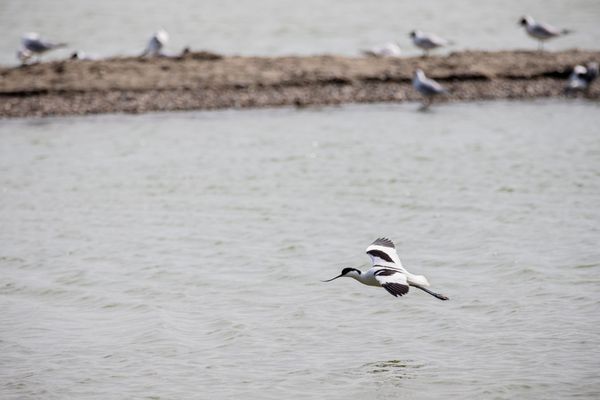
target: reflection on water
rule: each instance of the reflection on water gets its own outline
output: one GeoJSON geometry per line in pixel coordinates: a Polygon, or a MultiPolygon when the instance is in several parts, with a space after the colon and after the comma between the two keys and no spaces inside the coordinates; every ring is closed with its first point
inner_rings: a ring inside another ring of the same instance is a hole
{"type": "Polygon", "coordinates": [[[423,364],[419,364],[412,360],[408,360],[404,361],[400,360],[391,360],[387,361],[383,361],[364,364],[362,368],[367,373],[376,375],[381,380],[388,381],[392,380],[413,379],[416,375],[416,370],[423,367],[423,364]]]}

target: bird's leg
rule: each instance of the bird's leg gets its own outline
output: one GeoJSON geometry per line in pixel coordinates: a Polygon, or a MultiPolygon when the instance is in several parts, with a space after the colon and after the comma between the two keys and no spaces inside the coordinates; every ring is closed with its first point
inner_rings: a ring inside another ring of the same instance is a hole
{"type": "Polygon", "coordinates": [[[543,52],[543,41],[540,40],[538,46],[538,50],[539,52],[543,52]]]}
{"type": "Polygon", "coordinates": [[[422,103],[420,108],[419,109],[420,111],[424,111],[428,110],[431,104],[431,98],[427,97],[425,97],[423,102],[422,103]]]}
{"type": "Polygon", "coordinates": [[[432,97],[428,97],[427,96],[426,101],[425,109],[429,109],[429,108],[432,104],[433,103],[433,99],[432,97]]]}
{"type": "Polygon", "coordinates": [[[424,287],[417,285],[411,284],[411,286],[416,287],[437,298],[441,300],[448,300],[450,299],[446,296],[432,291],[424,287]]]}

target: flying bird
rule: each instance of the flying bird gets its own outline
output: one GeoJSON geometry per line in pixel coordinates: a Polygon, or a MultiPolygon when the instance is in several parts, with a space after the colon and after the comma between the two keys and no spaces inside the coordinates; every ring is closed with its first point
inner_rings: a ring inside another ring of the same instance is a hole
{"type": "Polygon", "coordinates": [[[140,57],[149,56],[158,56],[162,54],[162,50],[169,40],[169,36],[165,29],[160,29],[154,33],[150,39],[146,48],[140,57]]]}
{"type": "Polygon", "coordinates": [[[416,69],[412,82],[414,89],[418,92],[424,97],[425,101],[422,106],[422,109],[427,109],[432,103],[434,97],[442,94],[446,94],[449,92],[444,88],[436,81],[427,77],[422,69],[416,69]]]}
{"type": "Polygon", "coordinates": [[[427,56],[430,50],[447,45],[451,42],[432,33],[428,33],[418,30],[414,30],[410,32],[410,37],[412,40],[414,45],[424,51],[424,55],[427,56]]]}
{"type": "Polygon", "coordinates": [[[364,273],[355,268],[343,268],[341,274],[324,282],[329,282],[342,277],[349,277],[369,286],[382,287],[391,294],[396,297],[406,295],[409,291],[410,286],[415,287],[441,300],[450,300],[447,296],[432,291],[426,288],[431,286],[425,276],[412,274],[403,267],[396,250],[394,244],[390,239],[384,238],[378,238],[371,245],[367,247],[366,252],[371,258],[372,267],[364,273]]]}
{"type": "Polygon", "coordinates": [[[580,65],[576,65],[573,70],[567,82],[567,85],[565,89],[566,92],[570,93],[578,91],[587,91],[592,83],[598,77],[599,73],[599,64],[595,62],[591,62],[586,64],[586,66],[580,65]]]}
{"type": "Polygon", "coordinates": [[[538,40],[538,50],[543,52],[543,45],[544,41],[571,33],[571,30],[565,29],[559,29],[548,24],[541,22],[537,22],[530,16],[525,16],[520,19],[519,24],[525,28],[527,34],[533,38],[538,40]]]}

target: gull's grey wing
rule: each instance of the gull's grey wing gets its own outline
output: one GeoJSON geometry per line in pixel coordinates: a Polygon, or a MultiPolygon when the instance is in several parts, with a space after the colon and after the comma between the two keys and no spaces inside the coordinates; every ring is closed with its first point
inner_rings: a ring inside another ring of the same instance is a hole
{"type": "Polygon", "coordinates": [[[534,35],[546,37],[550,37],[557,36],[561,34],[561,30],[555,27],[545,23],[537,22],[539,23],[537,23],[531,27],[531,30],[534,35]]]}
{"type": "Polygon", "coordinates": [[[429,78],[425,78],[425,79],[417,81],[416,85],[418,90],[426,95],[432,95],[439,94],[447,92],[439,83],[429,78]]]}

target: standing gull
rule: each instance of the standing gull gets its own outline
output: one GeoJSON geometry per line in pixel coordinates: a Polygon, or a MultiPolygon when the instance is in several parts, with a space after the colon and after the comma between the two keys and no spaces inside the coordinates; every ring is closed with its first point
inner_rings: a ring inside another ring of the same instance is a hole
{"type": "Polygon", "coordinates": [[[162,50],[169,40],[169,36],[165,29],[159,29],[150,39],[146,48],[140,57],[149,56],[157,56],[162,55],[162,50]]]}
{"type": "Polygon", "coordinates": [[[528,35],[538,40],[538,50],[543,52],[543,44],[546,40],[557,37],[565,35],[571,33],[571,31],[567,29],[559,29],[548,24],[541,22],[537,22],[530,16],[525,16],[520,19],[519,24],[524,27],[528,35]]]}
{"type": "Polygon", "coordinates": [[[414,45],[424,51],[424,55],[427,56],[430,50],[440,47],[448,45],[450,43],[446,40],[432,33],[427,33],[419,30],[415,30],[410,32],[410,37],[412,40],[414,45]]]}
{"type": "Polygon", "coordinates": [[[416,69],[412,82],[414,89],[418,92],[424,97],[425,101],[422,106],[422,109],[427,109],[432,103],[435,96],[448,93],[446,89],[442,87],[439,83],[432,79],[428,78],[425,74],[422,69],[416,69]]]}
{"type": "Polygon", "coordinates": [[[42,54],[51,50],[60,48],[66,46],[66,43],[55,43],[44,40],[36,33],[33,32],[24,34],[21,40],[22,47],[17,53],[17,57],[24,63],[34,56],[37,56],[38,60],[40,60],[42,54]]]}
{"type": "Polygon", "coordinates": [[[343,268],[340,275],[322,282],[329,282],[341,277],[349,277],[369,286],[382,287],[395,297],[402,296],[408,293],[410,286],[415,287],[441,300],[449,300],[447,296],[432,291],[426,288],[431,286],[425,276],[412,274],[403,267],[396,250],[393,242],[386,238],[378,238],[365,250],[371,259],[372,267],[364,273],[355,268],[343,268]]]}

